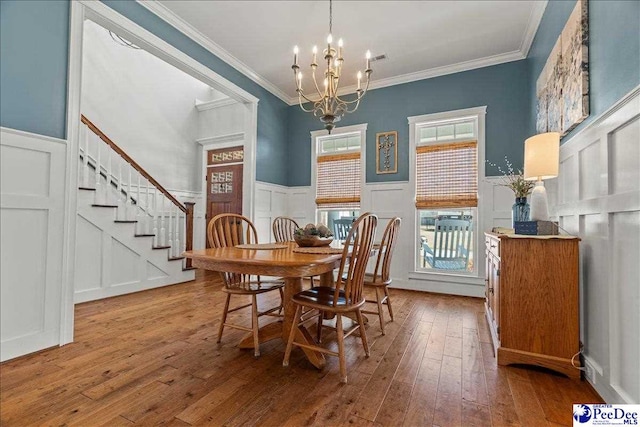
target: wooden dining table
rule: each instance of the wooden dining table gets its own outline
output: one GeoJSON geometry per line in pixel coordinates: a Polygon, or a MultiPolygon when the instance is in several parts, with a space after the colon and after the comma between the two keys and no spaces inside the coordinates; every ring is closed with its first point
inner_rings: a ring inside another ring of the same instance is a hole
{"type": "MultiPolygon", "coordinates": [[[[279,277],[284,278],[284,316],[283,321],[270,323],[260,328],[259,333],[259,339],[260,343],[280,338],[287,343],[291,329],[297,323],[294,318],[295,314],[295,306],[292,301],[292,297],[302,290],[303,277],[314,276],[320,276],[320,286],[333,286],[333,270],[339,266],[342,257],[341,253],[321,254],[313,254],[293,252],[298,246],[293,242],[286,242],[277,245],[287,246],[280,249],[246,249],[235,247],[211,248],[207,249],[187,251],[183,253],[184,257],[191,259],[194,267],[213,271],[279,277]]],[[[325,358],[322,353],[301,347],[309,360],[315,367],[322,368],[325,364],[325,358]]],[[[304,326],[297,326],[296,341],[308,344],[315,344],[312,336],[304,326]]],[[[249,335],[239,343],[239,348],[253,348],[253,337],[249,335]]]]}

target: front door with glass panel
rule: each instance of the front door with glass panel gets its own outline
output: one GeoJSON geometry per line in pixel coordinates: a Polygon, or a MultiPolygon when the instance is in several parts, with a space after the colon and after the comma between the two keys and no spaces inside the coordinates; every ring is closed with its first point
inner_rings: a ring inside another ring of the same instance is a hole
{"type": "MultiPolygon", "coordinates": [[[[207,210],[206,219],[207,223],[215,216],[222,213],[231,213],[242,214],[243,154],[243,147],[227,148],[207,151],[207,210]]],[[[208,249],[209,245],[208,239],[206,239],[208,249]]]]}

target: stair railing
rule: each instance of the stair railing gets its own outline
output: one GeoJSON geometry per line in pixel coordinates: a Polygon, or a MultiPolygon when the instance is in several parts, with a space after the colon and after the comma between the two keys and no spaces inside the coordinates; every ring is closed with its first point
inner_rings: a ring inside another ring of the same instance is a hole
{"type": "MultiPolygon", "coordinates": [[[[190,202],[181,203],[157,181],[85,116],[81,115],[82,126],[80,145],[79,188],[95,189],[95,205],[118,207],[116,222],[136,222],[136,236],[153,236],[153,248],[165,248],[169,250],[169,259],[181,258],[182,250],[193,250],[193,223],[194,203],[190,202]],[[106,151],[102,142],[107,145],[106,151]]],[[[191,259],[185,259],[184,268],[191,268],[191,259]]]]}

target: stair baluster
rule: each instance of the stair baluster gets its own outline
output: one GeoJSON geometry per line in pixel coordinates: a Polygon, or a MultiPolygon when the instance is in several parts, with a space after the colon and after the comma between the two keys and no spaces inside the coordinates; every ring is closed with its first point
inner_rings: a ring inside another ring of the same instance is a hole
{"type": "Polygon", "coordinates": [[[126,197],[125,206],[125,220],[131,220],[135,219],[132,213],[132,169],[129,165],[128,170],[128,180],[126,197]]]}
{"type": "Polygon", "coordinates": [[[112,196],[112,187],[111,189],[112,181],[112,150],[107,150],[107,163],[106,184],[104,187],[105,200],[105,204],[109,204],[109,205],[113,203],[112,196]]]}
{"type": "Polygon", "coordinates": [[[157,200],[156,195],[155,189],[154,187],[153,196],[153,204],[151,220],[152,222],[152,234],[154,234],[154,239],[153,237],[155,247],[159,246],[159,234],[157,218],[157,211],[158,213],[156,198],[157,200]]]}
{"type": "Polygon", "coordinates": [[[173,208],[171,204],[169,204],[168,217],[168,227],[167,240],[168,238],[166,245],[170,247],[169,252],[169,257],[173,257],[173,208]]]}
{"type": "MultiPolygon", "coordinates": [[[[145,206],[144,208],[146,212],[145,219],[145,234],[156,234],[153,230],[151,221],[150,220],[151,214],[152,216],[151,206],[150,193],[149,182],[147,179],[146,183],[146,187],[145,194],[146,192],[145,202],[145,206]]],[[[156,239],[154,236],[154,246],[156,241],[156,239]]]]}
{"type": "Polygon", "coordinates": [[[141,235],[146,233],[144,219],[142,215],[143,214],[142,210],[141,187],[141,175],[142,174],[138,173],[137,180],[137,185],[136,192],[137,190],[136,200],[136,214],[135,218],[137,221],[137,234],[141,235]]]}
{"type": "Polygon", "coordinates": [[[124,212],[125,204],[124,206],[122,183],[122,160],[118,155],[117,159],[118,169],[117,195],[117,205],[118,207],[116,213],[116,218],[120,220],[126,220],[126,213],[124,212]]]}
{"type": "Polygon", "coordinates": [[[95,204],[99,205],[104,204],[104,196],[102,187],[101,182],[101,149],[99,141],[96,144],[96,148],[97,152],[96,156],[95,175],[95,204]]]}
{"type": "Polygon", "coordinates": [[[89,173],[90,173],[88,165],[89,155],[89,133],[87,129],[83,125],[81,132],[81,144],[84,143],[84,150],[82,162],[82,181],[81,186],[89,189],[89,173]]]}
{"type": "Polygon", "coordinates": [[[159,222],[160,220],[159,229],[159,236],[160,246],[167,246],[166,236],[165,223],[165,198],[162,194],[159,213],[159,222]]]}
{"type": "Polygon", "coordinates": [[[173,256],[176,257],[180,256],[181,252],[180,241],[180,231],[181,229],[179,225],[180,223],[181,211],[177,209],[176,213],[175,228],[176,232],[175,232],[173,248],[174,249],[173,256]]]}

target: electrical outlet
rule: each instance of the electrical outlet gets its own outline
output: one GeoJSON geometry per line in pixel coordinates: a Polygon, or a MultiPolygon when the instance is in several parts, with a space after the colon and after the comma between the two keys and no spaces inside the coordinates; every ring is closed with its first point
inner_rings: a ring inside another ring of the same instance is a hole
{"type": "Polygon", "coordinates": [[[593,366],[587,362],[585,360],[585,377],[587,381],[593,385],[597,384],[596,383],[596,379],[595,370],[593,366]]]}

